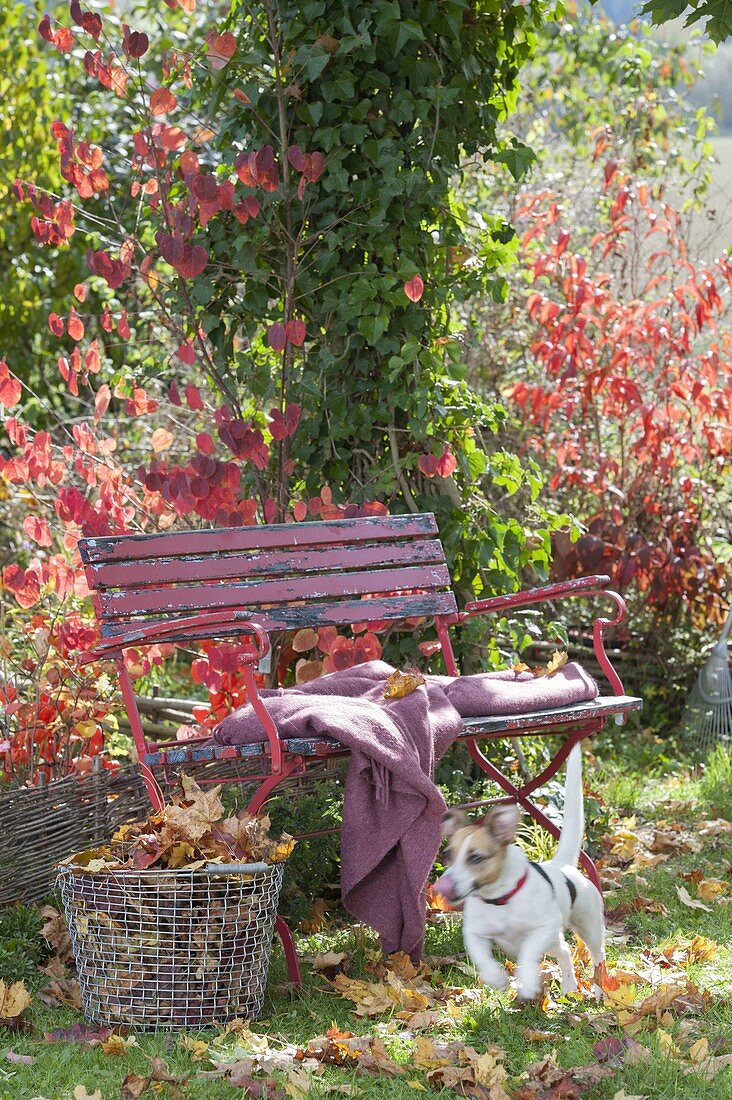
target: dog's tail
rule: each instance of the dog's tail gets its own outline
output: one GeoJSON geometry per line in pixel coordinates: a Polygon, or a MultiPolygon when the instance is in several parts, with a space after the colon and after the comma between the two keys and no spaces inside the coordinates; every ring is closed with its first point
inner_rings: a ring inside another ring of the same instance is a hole
{"type": "Polygon", "coordinates": [[[580,744],[576,744],[572,749],[567,760],[566,772],[564,817],[558,846],[552,861],[560,866],[577,866],[584,833],[584,808],[582,784],[582,761],[580,744]]]}

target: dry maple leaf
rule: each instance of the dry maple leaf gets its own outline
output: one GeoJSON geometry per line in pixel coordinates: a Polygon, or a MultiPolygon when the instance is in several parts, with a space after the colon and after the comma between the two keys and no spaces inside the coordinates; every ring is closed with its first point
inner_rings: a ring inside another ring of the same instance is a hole
{"type": "Polygon", "coordinates": [[[61,978],[53,981],[38,994],[40,1000],[45,1004],[52,1007],[57,1006],[64,1006],[81,1010],[83,1006],[79,983],[77,978],[61,978]]]}
{"type": "Polygon", "coordinates": [[[85,1043],[91,1046],[99,1045],[110,1037],[113,1032],[111,1027],[91,1025],[76,1023],[70,1027],[57,1029],[44,1033],[44,1040],[49,1043],[64,1042],[76,1042],[85,1043]]]}
{"type": "Polygon", "coordinates": [[[313,1083],[311,1073],[299,1068],[294,1068],[288,1071],[287,1078],[284,1084],[284,1088],[285,1094],[293,1100],[305,1100],[312,1095],[313,1083]]]}
{"type": "Polygon", "coordinates": [[[46,905],[40,909],[40,915],[44,921],[41,931],[42,935],[59,960],[63,963],[73,963],[73,950],[64,915],[52,906],[46,905]]]}
{"type": "Polygon", "coordinates": [[[313,971],[322,973],[327,980],[332,982],[339,973],[347,973],[351,963],[351,957],[345,952],[341,953],[331,951],[313,956],[306,956],[305,959],[310,965],[313,971]]]}
{"type": "Polygon", "coordinates": [[[31,996],[22,980],[7,984],[0,978],[0,1025],[9,1027],[8,1022],[19,1018],[31,1002],[31,996]]]}
{"type": "Polygon", "coordinates": [[[146,1076],[131,1074],[127,1075],[122,1083],[121,1100],[137,1100],[149,1089],[159,1092],[155,1087],[156,1083],[170,1085],[167,1095],[171,1097],[181,1094],[177,1086],[186,1083],[186,1078],[169,1074],[168,1067],[161,1057],[157,1055],[149,1058],[151,1072],[146,1076]]]}
{"type": "Polygon", "coordinates": [[[635,819],[631,818],[616,829],[615,833],[603,835],[602,840],[603,846],[609,849],[612,854],[622,861],[629,861],[634,858],[640,841],[638,836],[633,830],[635,823],[635,819]]]}
{"type": "Polygon", "coordinates": [[[396,670],[387,678],[382,697],[387,700],[404,698],[410,695],[426,682],[424,676],[417,670],[410,669],[404,672],[396,670]]]}
{"type": "Polygon", "coordinates": [[[649,847],[651,852],[657,853],[662,852],[686,852],[697,853],[701,850],[702,842],[697,836],[681,835],[674,831],[656,829],[649,847]]]}
{"type": "Polygon", "coordinates": [[[316,934],[328,927],[329,921],[327,916],[328,908],[327,902],[321,898],[316,898],[313,904],[310,917],[299,922],[298,929],[307,934],[316,934]]]}
{"type": "Polygon", "coordinates": [[[130,1049],[138,1045],[135,1036],[129,1036],[126,1037],[119,1034],[112,1034],[108,1039],[101,1042],[101,1047],[106,1055],[118,1056],[128,1053],[130,1049]]]}
{"type": "Polygon", "coordinates": [[[387,956],[386,963],[387,968],[392,971],[400,978],[404,980],[411,980],[418,976],[426,975],[427,971],[427,967],[422,963],[415,965],[409,956],[404,951],[400,951],[387,956]]]}
{"type": "Polygon", "coordinates": [[[97,1089],[92,1093],[88,1092],[85,1085],[79,1084],[74,1087],[73,1096],[74,1100],[102,1100],[101,1090],[97,1089]]]}
{"type": "Polygon", "coordinates": [[[713,910],[703,902],[697,899],[692,898],[684,886],[676,886],[676,891],[680,901],[688,908],[696,909],[700,909],[707,912],[712,912],[713,910]]]}
{"type": "Polygon", "coordinates": [[[198,842],[224,817],[224,807],[220,797],[221,784],[207,791],[202,790],[193,779],[183,774],[180,779],[184,795],[184,802],[166,807],[164,812],[167,822],[177,828],[180,834],[181,840],[198,842]]]}
{"type": "Polygon", "coordinates": [[[701,879],[697,885],[697,894],[704,902],[716,902],[726,900],[724,896],[730,888],[730,884],[724,880],[716,879],[701,879]]]}
{"type": "Polygon", "coordinates": [[[209,1046],[205,1041],[184,1034],[179,1041],[180,1048],[185,1051],[192,1062],[204,1061],[208,1058],[209,1046]]]}
{"type": "Polygon", "coordinates": [[[567,664],[568,658],[567,652],[563,651],[555,651],[546,666],[533,669],[532,672],[535,677],[550,677],[554,675],[567,664]]]}
{"type": "Polygon", "coordinates": [[[697,1040],[690,1048],[688,1053],[693,1065],[684,1071],[688,1074],[694,1072],[699,1074],[708,1081],[713,1080],[719,1072],[732,1064],[732,1054],[718,1055],[713,1055],[710,1050],[708,1038],[704,1037],[697,1040]]]}

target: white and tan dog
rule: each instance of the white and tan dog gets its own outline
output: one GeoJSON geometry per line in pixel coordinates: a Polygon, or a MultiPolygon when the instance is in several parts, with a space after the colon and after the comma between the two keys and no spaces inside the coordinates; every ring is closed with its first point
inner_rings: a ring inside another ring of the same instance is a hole
{"type": "Polygon", "coordinates": [[[541,992],[540,965],[545,953],[556,957],[560,965],[562,993],[578,990],[570,951],[563,934],[568,927],[576,931],[588,947],[596,975],[605,958],[603,898],[597,889],[577,868],[584,829],[581,750],[578,744],[572,749],[567,762],[564,819],[557,851],[551,862],[532,863],[515,841],[521,812],[517,804],[496,804],[480,824],[469,824],[462,810],[451,810],[445,815],[443,832],[448,842],[442,857],[448,868],[433,886],[450,904],[464,902],[463,933],[466,950],[484,982],[493,988],[506,989],[508,974],[491,953],[494,944],[517,962],[518,998],[525,1001],[535,1000],[541,992]]]}

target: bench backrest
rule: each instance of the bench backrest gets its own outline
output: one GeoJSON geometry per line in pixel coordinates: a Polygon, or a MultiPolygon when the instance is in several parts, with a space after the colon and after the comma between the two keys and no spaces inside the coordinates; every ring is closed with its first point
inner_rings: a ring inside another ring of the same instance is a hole
{"type": "Polygon", "coordinates": [[[294,629],[302,627],[449,615],[457,611],[435,518],[431,513],[138,535],[85,538],[78,543],[104,638],[119,637],[156,623],[171,622],[171,640],[175,640],[174,620],[218,609],[244,612],[268,630],[294,629]]]}

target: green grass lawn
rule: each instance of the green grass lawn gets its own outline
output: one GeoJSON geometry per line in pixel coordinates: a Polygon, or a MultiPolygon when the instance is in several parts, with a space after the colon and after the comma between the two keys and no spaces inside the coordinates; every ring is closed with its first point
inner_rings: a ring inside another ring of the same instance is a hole
{"type": "MultiPolygon", "coordinates": [[[[613,808],[603,847],[607,875],[619,884],[606,892],[610,923],[608,951],[610,966],[637,975],[601,1005],[582,998],[560,999],[554,984],[542,1007],[516,1008],[509,994],[481,991],[437,1029],[417,1032],[393,1010],[365,1020],[354,1015],[356,1007],[306,964],[304,989],[295,994],[286,988],[283,960],[276,950],[263,1018],[251,1027],[275,1050],[307,1042],[335,1025],[342,1031],[380,1037],[389,1056],[404,1067],[399,1076],[328,1067],[311,1084],[278,1074],[278,1095],[294,1097],[340,1095],[405,1099],[432,1087],[424,1061],[425,1041],[452,1041],[469,1045],[479,1053],[499,1047],[507,1075],[501,1091],[484,1081],[467,1094],[493,1100],[507,1096],[551,1100],[582,1095],[594,1098],[645,1097],[649,1100],[732,1100],[732,1067],[725,1067],[709,1080],[693,1070],[690,1053],[696,1040],[705,1035],[715,1058],[732,1052],[732,924],[727,901],[708,901],[709,911],[684,905],[676,889],[683,887],[693,901],[697,898],[697,878],[723,880],[722,897],[731,895],[732,831],[699,836],[700,823],[717,817],[719,808],[703,801],[704,788],[683,771],[665,776],[642,769],[625,770],[597,765],[591,772],[593,786],[613,808]],[[560,1067],[598,1066],[598,1054],[613,1052],[615,1059],[602,1063],[613,1072],[590,1084],[581,1074],[574,1083],[553,1085],[551,1077],[522,1077],[527,1067],[553,1052],[560,1067]],[[628,1024],[634,1009],[665,984],[683,984],[689,979],[699,991],[628,1024]],[[689,962],[687,946],[699,936],[697,947],[714,957],[689,962]],[[640,896],[662,911],[621,910],[640,896]],[[651,862],[671,844],[667,859],[651,862]]],[[[118,1054],[75,1042],[47,1043],[42,1033],[81,1021],[81,1014],[70,1009],[44,1007],[36,995],[26,1014],[28,1031],[0,1031],[0,1096],[15,1100],[73,1100],[90,1096],[120,1100],[125,1076],[150,1074],[149,1055],[161,1054],[171,1075],[184,1079],[182,1086],[160,1084],[135,1095],[204,1098],[262,1095],[261,1086],[248,1093],[231,1081],[200,1076],[213,1069],[217,1049],[243,1059],[253,1044],[246,1034],[223,1036],[213,1031],[182,1037],[180,1033],[135,1034],[135,1044],[118,1054]],[[8,1051],[33,1058],[31,1066],[7,1061],[8,1051]],[[206,1044],[192,1048],[192,1037],[206,1044]]],[[[380,981],[373,969],[377,953],[372,935],[360,929],[339,929],[300,939],[303,953],[346,952],[350,965],[348,977],[380,981]]],[[[458,919],[450,916],[429,924],[426,955],[461,961],[463,957],[458,919]]],[[[434,966],[430,979],[437,996],[442,986],[476,987],[477,981],[452,961],[434,966]]],[[[457,1093],[437,1083],[436,1092],[445,1098],[457,1093]]],[[[452,1047],[451,1061],[460,1062],[459,1048],[452,1047]]]]}

